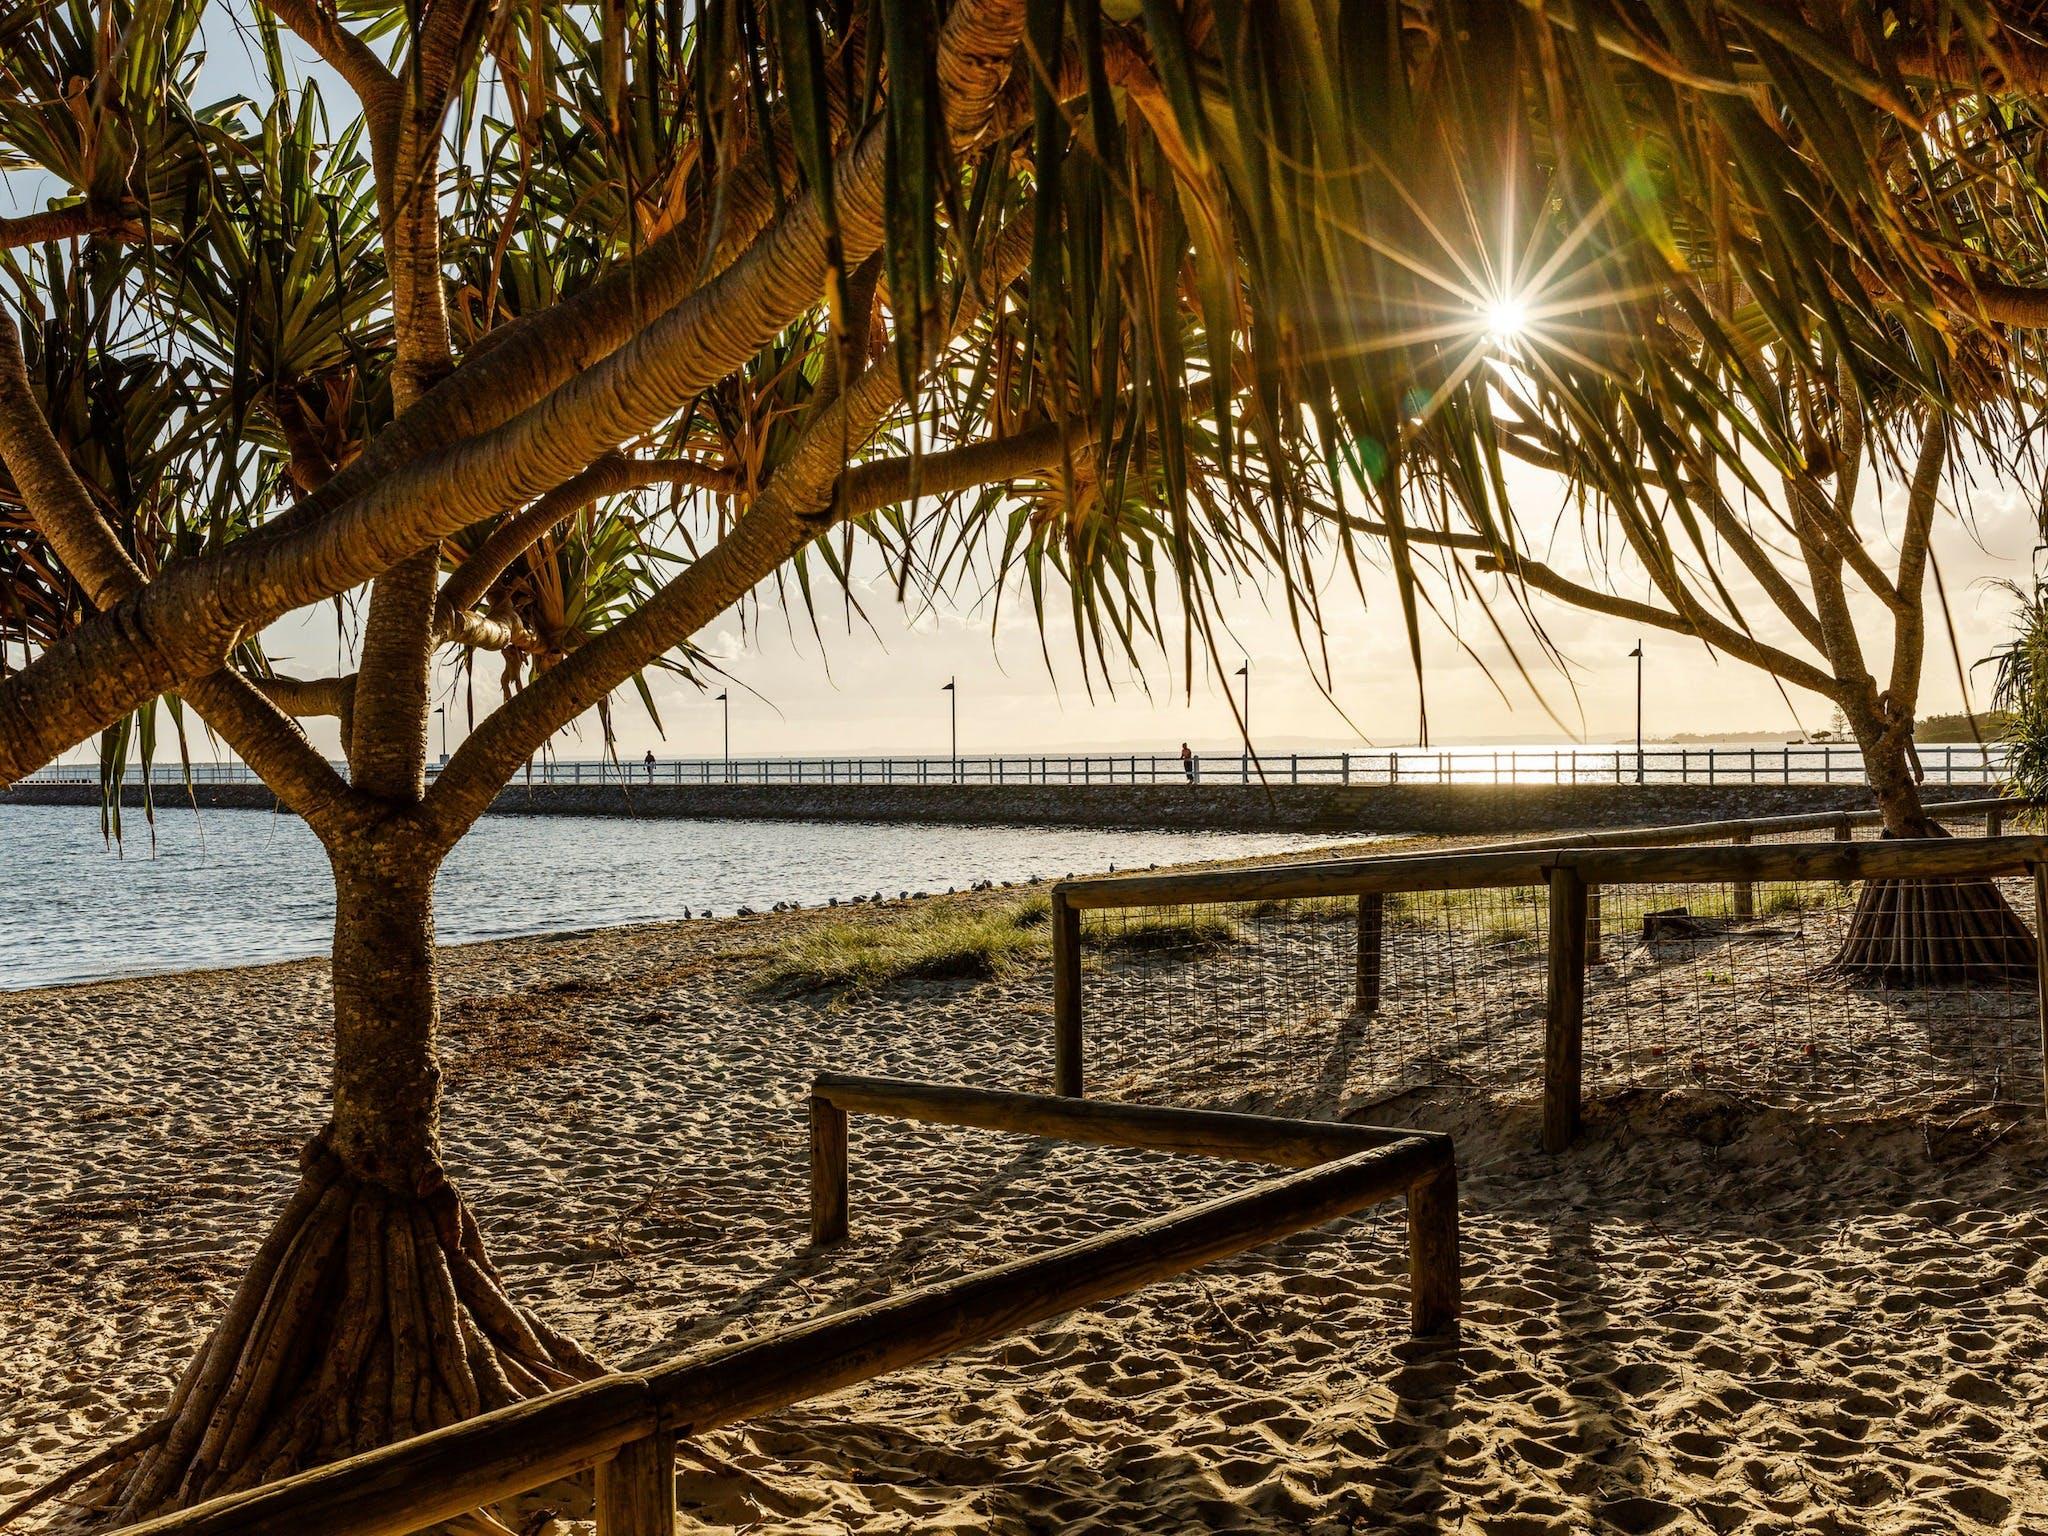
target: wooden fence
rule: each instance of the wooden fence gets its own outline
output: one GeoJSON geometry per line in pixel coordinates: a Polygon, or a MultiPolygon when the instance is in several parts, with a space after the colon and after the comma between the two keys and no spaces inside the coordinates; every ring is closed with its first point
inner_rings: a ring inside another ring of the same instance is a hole
{"type": "Polygon", "coordinates": [[[1388,1148],[1408,1147],[1417,1155],[1419,1171],[1404,1192],[1408,1210],[1411,1331],[1420,1338],[1454,1330],[1460,1307],[1455,1161],[1448,1136],[1383,1127],[1110,1102],[827,1073],[815,1081],[811,1103],[812,1229],[813,1242],[823,1247],[845,1239],[849,1218],[848,1115],[855,1112],[930,1123],[1303,1168],[1367,1159],[1388,1148]]]}
{"type": "Polygon", "coordinates": [[[1849,841],[1844,833],[1827,842],[1761,843],[1749,840],[1759,830],[1782,831],[1786,821],[1812,822],[1813,818],[1774,818],[1754,822],[1713,824],[1731,843],[1671,847],[1615,846],[1587,838],[1568,848],[1536,843],[1469,851],[1131,875],[1061,882],[1052,889],[1055,1093],[1079,1096],[1085,1083],[1085,1020],[1080,916],[1090,910],[1346,897],[1358,899],[1356,1008],[1370,1013],[1378,1003],[1384,898],[1391,894],[1546,885],[1550,902],[1543,1061],[1544,1147],[1558,1152],[1575,1140],[1580,1126],[1586,969],[1598,939],[1597,894],[1602,887],[1697,882],[1727,884],[1740,914],[1758,882],[2033,876],[2038,1004],[2045,1106],[2048,1102],[2048,878],[2048,836],[1849,841]]]}
{"type": "Polygon", "coordinates": [[[824,1244],[846,1235],[848,1111],[1080,1140],[1268,1162],[1298,1170],[1231,1194],[1097,1237],[821,1318],[765,1337],[701,1351],[643,1371],[613,1374],[284,1480],[126,1528],[134,1536],[400,1536],[595,1467],[597,1536],[674,1536],[676,1442],[990,1339],[1396,1197],[1408,1200],[1413,1326],[1419,1334],[1453,1330],[1459,1310],[1455,1161],[1451,1140],[1442,1134],[1109,1104],[871,1078],[819,1077],[811,1098],[813,1233],[824,1244]]]}

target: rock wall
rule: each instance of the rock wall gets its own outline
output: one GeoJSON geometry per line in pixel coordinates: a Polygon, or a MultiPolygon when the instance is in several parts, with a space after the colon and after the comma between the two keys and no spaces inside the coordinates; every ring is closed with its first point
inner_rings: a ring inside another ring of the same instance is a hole
{"type": "MultiPolygon", "coordinates": [[[[553,786],[507,789],[493,806],[494,813],[680,816],[1236,830],[1352,832],[1481,833],[1646,825],[1869,807],[1869,794],[1861,785],[1364,786],[1146,785],[1075,786],[659,786],[553,786]]],[[[1957,799],[1996,792],[1992,786],[1957,786],[1932,798],[1957,799]]]]}
{"type": "MultiPolygon", "coordinates": [[[[507,788],[493,805],[494,814],[1007,824],[1179,829],[1445,833],[1530,832],[1645,825],[1862,808],[1870,805],[1867,789],[1852,785],[1525,785],[1273,786],[1148,784],[1076,786],[941,786],[557,785],[507,788]]],[[[0,804],[97,804],[97,790],[90,786],[22,785],[0,793],[0,804]]],[[[271,792],[256,785],[206,785],[196,791],[202,807],[272,809],[271,792]]],[[[1930,786],[1930,802],[1996,794],[1995,785],[1930,786]]],[[[181,804],[184,791],[160,791],[159,805],[181,804]]]]}
{"type": "MultiPolygon", "coordinates": [[[[276,809],[276,800],[270,789],[260,784],[207,784],[195,786],[189,795],[184,785],[157,785],[154,798],[160,812],[196,804],[206,809],[276,809]]],[[[26,783],[0,789],[0,807],[11,805],[97,806],[101,803],[98,786],[87,784],[46,784],[26,783]]],[[[123,792],[122,802],[125,807],[142,807],[143,797],[139,786],[127,786],[123,792]]]]}

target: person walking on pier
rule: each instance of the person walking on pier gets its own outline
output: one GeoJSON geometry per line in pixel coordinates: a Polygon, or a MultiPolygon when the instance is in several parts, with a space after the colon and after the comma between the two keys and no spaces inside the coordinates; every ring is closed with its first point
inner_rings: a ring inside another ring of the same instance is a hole
{"type": "Polygon", "coordinates": [[[645,757],[644,764],[647,783],[651,785],[654,780],[656,765],[656,756],[650,748],[645,757]]]}
{"type": "Polygon", "coordinates": [[[1192,752],[1189,744],[1184,741],[1180,749],[1180,759],[1187,782],[1192,785],[1198,782],[1199,769],[1198,760],[1192,752]]]}

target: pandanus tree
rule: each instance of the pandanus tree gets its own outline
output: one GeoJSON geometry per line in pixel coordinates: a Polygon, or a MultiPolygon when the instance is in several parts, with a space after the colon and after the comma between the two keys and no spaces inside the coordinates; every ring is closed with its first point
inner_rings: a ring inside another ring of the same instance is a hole
{"type": "MultiPolygon", "coordinates": [[[[1418,632],[1411,538],[1447,502],[1496,529],[1507,437],[1557,444],[1588,496],[1685,502],[1707,456],[1729,471],[1745,446],[1709,428],[1755,392],[1757,336],[1728,326],[1672,233],[1681,175],[1729,186],[1729,167],[1646,158],[1636,122],[1680,91],[1751,104],[1756,66],[1726,80],[1723,29],[1754,0],[1687,8],[1708,56],[1656,56],[1645,102],[1607,82],[1645,51],[1635,11],[1469,3],[1009,0],[621,0],[615,4],[266,0],[244,18],[265,62],[267,101],[194,104],[196,0],[63,0],[0,20],[0,149],[56,192],[8,233],[8,318],[0,327],[0,456],[9,582],[0,713],[0,783],[175,699],[250,764],[328,849],[335,887],[332,1113],[226,1313],[122,1471],[111,1503],[127,1517],[185,1503],[565,1383],[597,1363],[509,1295],[441,1161],[432,885],[439,862],[533,754],[769,581],[809,593],[879,558],[907,590],[994,566],[1069,616],[1084,651],[1151,653],[1179,614],[1190,653],[1210,636],[1220,585],[1251,577],[1282,593],[1313,662],[1329,552],[1358,553],[1351,526],[1321,517],[1337,477],[1390,545],[1410,647],[1418,632]],[[1562,219],[1549,321],[1572,330],[1502,408],[1490,313],[1522,292],[1513,232],[1534,198],[1562,219]],[[507,656],[507,684],[430,785],[425,771],[434,661],[442,651],[507,656]],[[338,599],[360,613],[353,672],[281,677],[262,641],[278,619],[338,599]],[[65,383],[82,369],[122,407],[125,475],[102,461],[106,403],[65,383]],[[286,47],[316,53],[352,100],[287,87],[286,47]],[[346,761],[326,762],[298,722],[334,716],[346,761]],[[82,282],[91,323],[63,331],[58,298],[82,282]]],[[[1800,380],[1840,401],[1806,315],[1847,302],[1807,256],[1725,218],[1686,232],[1705,273],[1741,272],[1800,380]]],[[[1919,314],[1904,305],[1835,350],[1855,387],[1947,377],[1919,314]]],[[[2000,32],[1987,7],[1932,2],[1904,18],[1915,36],[1970,61],[2000,32]]],[[[1763,449],[1789,462],[1803,443],[1781,418],[1758,412],[1763,449]]]]}
{"type": "MultiPolygon", "coordinates": [[[[1533,143],[1488,337],[1473,344],[1493,370],[1490,402],[1501,458],[1559,478],[1566,496],[1510,498],[1504,482],[1462,485],[1392,537],[1469,556],[1515,592],[1686,636],[1839,709],[1859,747],[1886,837],[1942,835],[1923,808],[1913,731],[1928,640],[1928,592],[1938,527],[1963,529],[1969,466],[2032,484],[2042,472],[2030,436],[2044,381],[2035,329],[2048,320],[2048,227],[2042,223],[2043,48],[2036,35],[1985,7],[1973,12],[1742,0],[1720,5],[1586,6],[1550,39],[1572,56],[1581,156],[1533,143]],[[1575,194],[1590,152],[1607,158],[1595,185],[1619,202],[1643,198],[1668,272],[1626,292],[1627,308],[1695,387],[1672,395],[1655,376],[1620,374],[1578,396],[1586,419],[1558,423],[1540,398],[1549,372],[1581,366],[1587,295],[1611,294],[1609,250],[1575,194]]],[[[1835,969],[1845,976],[1911,986],[2031,975],[2033,937],[1988,880],[1872,881],[1862,891],[1835,969]]],[[[1445,287],[1470,306],[1488,295],[1453,276],[1445,287]]],[[[1444,269],[1471,271],[1454,241],[1445,244],[1444,269]]],[[[1331,509],[1350,528],[1378,532],[1372,521],[1331,509]]]]}

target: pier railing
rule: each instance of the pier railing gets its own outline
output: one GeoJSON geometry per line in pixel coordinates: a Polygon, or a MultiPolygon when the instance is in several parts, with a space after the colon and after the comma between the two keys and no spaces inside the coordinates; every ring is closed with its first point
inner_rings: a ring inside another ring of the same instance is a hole
{"type": "Polygon", "coordinates": [[[1855,817],[1791,818],[1718,825],[1721,846],[1624,846],[1631,833],[1434,854],[1312,861],[1063,881],[1051,890],[1054,1091],[1099,1091],[1123,1100],[1214,1088],[1280,1094],[1334,1081],[1388,1095],[1424,1086],[1502,1089],[1541,1082],[1545,1147],[1561,1150],[1577,1135],[1586,1073],[1621,1087],[1713,1087],[1816,1106],[1931,1095],[1951,1103],[2048,1102],[2048,1013],[2043,1006],[2046,837],[2001,835],[2006,806],[1984,810],[1992,836],[1854,841],[1855,817]],[[1940,945],[1908,923],[1899,930],[1900,964],[1922,978],[1910,984],[1864,985],[1834,967],[1858,904],[1857,881],[1947,882],[1955,905],[2011,937],[1940,945]],[[1770,842],[1789,821],[1833,828],[1827,841],[1770,842]]]}
{"type": "MultiPolygon", "coordinates": [[[[1097,753],[1021,755],[702,758],[658,758],[656,762],[552,759],[536,761],[518,782],[548,785],[704,786],[841,785],[1168,785],[1197,784],[1383,786],[1418,785],[1670,785],[1855,784],[1866,782],[1863,761],[1854,747],[1792,744],[1784,746],[1604,748],[1399,749],[1324,753],[1202,754],[1189,766],[1172,754],[1097,753]]],[[[1996,784],[2005,774],[2003,746],[1931,745],[1918,749],[1928,782],[1942,785],[1996,784]]],[[[50,766],[25,777],[24,783],[99,784],[99,768],[88,762],[50,766]]],[[[255,774],[240,762],[191,764],[192,783],[256,783],[255,774]]],[[[152,782],[169,790],[185,783],[185,769],[175,761],[155,764],[152,782]]],[[[140,784],[143,771],[131,766],[125,782],[140,784]]]]}
{"type": "Polygon", "coordinates": [[[811,1098],[813,1231],[822,1245],[843,1239],[847,1225],[847,1112],[1269,1163],[1297,1169],[1188,1209],[746,1341],[705,1350],[642,1371],[610,1375],[281,1481],[126,1528],[140,1536],[400,1536],[594,1468],[596,1536],[674,1536],[676,1442],[962,1349],[1391,1199],[1408,1202],[1412,1323],[1417,1334],[1455,1329],[1459,1308],[1455,1159],[1450,1137],[1435,1133],[1097,1103],[887,1079],[826,1075],[816,1080],[811,1098]]]}

